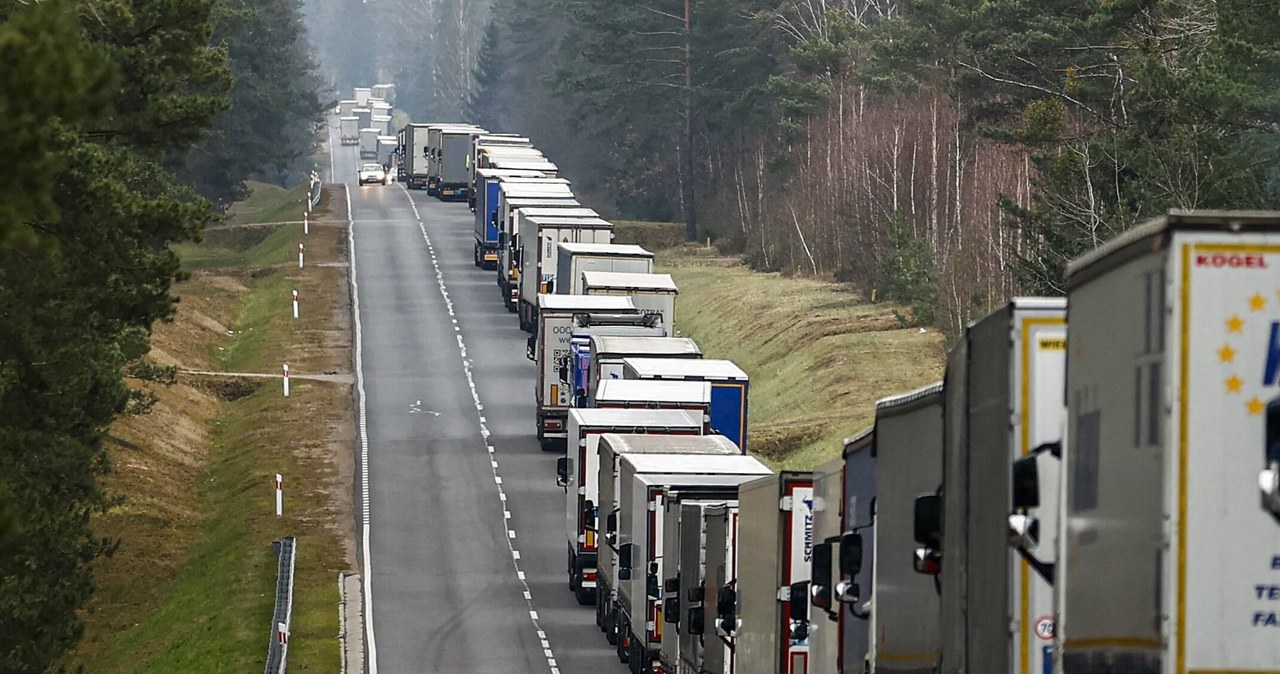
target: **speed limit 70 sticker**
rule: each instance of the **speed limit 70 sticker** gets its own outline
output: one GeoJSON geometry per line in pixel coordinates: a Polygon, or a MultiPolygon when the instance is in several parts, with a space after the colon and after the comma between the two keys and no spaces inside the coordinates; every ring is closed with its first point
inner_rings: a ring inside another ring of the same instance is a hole
{"type": "Polygon", "coordinates": [[[1037,637],[1047,641],[1053,639],[1055,628],[1055,623],[1052,616],[1040,616],[1035,623],[1035,632],[1037,637]]]}

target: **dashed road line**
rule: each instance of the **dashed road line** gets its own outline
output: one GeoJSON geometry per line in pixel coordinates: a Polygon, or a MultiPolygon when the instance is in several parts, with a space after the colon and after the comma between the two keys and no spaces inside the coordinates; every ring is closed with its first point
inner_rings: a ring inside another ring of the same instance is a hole
{"type": "Polygon", "coordinates": [[[520,565],[521,555],[515,543],[516,534],[507,505],[507,497],[496,459],[495,448],[489,441],[490,433],[483,411],[484,407],[479,396],[472,367],[452,300],[449,294],[434,246],[427,232],[425,224],[411,196],[401,184],[414,215],[430,256],[438,287],[455,330],[463,369],[476,411],[480,434],[491,459],[491,466],[500,501],[503,505],[503,525],[507,533],[507,542],[511,552],[517,578],[523,587],[523,595],[527,605],[530,618],[541,642],[551,674],[559,674],[559,670],[531,597],[531,591],[520,565]]]}

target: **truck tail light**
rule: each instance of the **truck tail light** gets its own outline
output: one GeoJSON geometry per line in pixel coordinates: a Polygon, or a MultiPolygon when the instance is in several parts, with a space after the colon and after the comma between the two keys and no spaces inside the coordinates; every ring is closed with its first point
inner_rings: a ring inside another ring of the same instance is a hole
{"type": "Polygon", "coordinates": [[[585,531],[584,550],[589,552],[597,550],[596,532],[592,530],[585,531]]]}
{"type": "Polygon", "coordinates": [[[593,582],[597,580],[597,571],[583,571],[583,581],[593,582]]]}

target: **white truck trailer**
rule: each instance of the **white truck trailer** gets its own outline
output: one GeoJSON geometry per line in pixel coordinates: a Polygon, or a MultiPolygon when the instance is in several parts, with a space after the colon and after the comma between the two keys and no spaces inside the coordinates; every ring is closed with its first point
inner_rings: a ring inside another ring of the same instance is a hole
{"type": "Polygon", "coordinates": [[[669,334],[674,334],[674,322],[676,299],[679,291],[677,285],[669,274],[596,271],[582,271],[582,294],[628,295],[632,297],[638,309],[643,313],[654,313],[662,315],[664,324],[669,334]]]}
{"type": "Polygon", "coordinates": [[[393,133],[392,121],[392,117],[388,115],[379,115],[375,114],[371,116],[371,126],[378,129],[380,135],[389,135],[393,133]]]}
{"type": "Polygon", "coordinates": [[[1038,674],[1052,670],[1052,637],[1055,627],[1052,579],[1056,556],[1058,457],[1066,413],[1064,396],[1067,336],[1065,299],[1017,298],[966,329],[948,356],[944,410],[943,494],[940,508],[926,507],[916,521],[925,528],[942,531],[942,550],[924,549],[925,558],[940,552],[941,566],[939,673],[991,672],[995,674],[1038,674]],[[1021,514],[1039,517],[1045,536],[1019,553],[1009,548],[1008,520],[1012,500],[1011,465],[1025,457],[1036,462],[1047,486],[1041,503],[1021,514]]]}
{"type": "Polygon", "coordinates": [[[571,187],[566,182],[541,182],[529,183],[530,178],[499,176],[497,203],[495,215],[498,237],[497,279],[508,310],[514,312],[518,309],[520,265],[519,257],[521,244],[516,214],[521,208],[530,207],[550,208],[555,207],[580,208],[581,204],[575,199],[571,187]]]}
{"type": "Polygon", "coordinates": [[[836,601],[839,563],[839,543],[843,532],[844,490],[844,458],[837,458],[813,469],[813,547],[812,551],[809,594],[810,604],[808,674],[838,674],[842,672],[840,660],[840,635],[841,605],[836,601]]]}
{"type": "MultiPolygon", "coordinates": [[[[444,155],[444,136],[446,132],[467,133],[466,153],[470,151],[470,138],[474,135],[484,134],[484,130],[471,124],[453,123],[432,123],[427,126],[428,166],[429,177],[427,187],[427,193],[431,196],[440,197],[439,185],[442,168],[442,159],[444,155]]],[[[458,143],[451,143],[451,149],[457,149],[458,143]]],[[[463,157],[465,170],[465,154],[463,157]]]]}
{"type": "Polygon", "coordinates": [[[601,336],[594,337],[584,344],[577,343],[573,345],[574,369],[575,405],[585,407],[595,407],[594,398],[598,383],[607,379],[624,379],[624,359],[634,357],[647,357],[667,359],[695,359],[702,358],[701,348],[690,338],[664,337],[601,336]]]}
{"type": "Polygon", "coordinates": [[[353,116],[339,118],[339,132],[341,145],[347,146],[359,144],[359,133],[358,118],[353,116]]]}
{"type": "Polygon", "coordinates": [[[474,259],[477,266],[491,270],[496,267],[499,259],[499,229],[497,216],[500,180],[504,178],[524,177],[529,178],[546,177],[546,174],[536,171],[512,171],[496,169],[478,169],[474,171],[473,188],[470,198],[472,210],[474,214],[474,230],[475,244],[474,259]]]}
{"type": "Polygon", "coordinates": [[[665,555],[661,513],[664,501],[679,492],[682,498],[732,500],[742,483],[773,474],[770,469],[754,457],[738,455],[686,454],[624,454],[619,463],[619,505],[617,547],[617,596],[618,648],[621,658],[632,664],[632,671],[651,672],[663,639],[663,584],[665,555]]]}
{"type": "Polygon", "coordinates": [[[636,435],[703,435],[704,427],[701,417],[695,413],[676,410],[625,410],[569,409],[567,455],[557,461],[558,484],[566,490],[566,537],[568,549],[568,580],[570,589],[580,604],[591,605],[596,602],[597,572],[596,562],[599,542],[599,460],[598,447],[601,435],[608,433],[620,433],[636,435]]]}
{"type": "Polygon", "coordinates": [[[602,380],[596,388],[595,407],[619,409],[676,409],[695,410],[704,415],[704,421],[709,419],[709,410],[711,399],[711,386],[709,382],[679,381],[602,380]]]}
{"type": "Polygon", "coordinates": [[[872,672],[926,673],[935,671],[939,641],[939,600],[935,575],[940,571],[938,555],[921,555],[922,551],[940,549],[941,532],[914,526],[921,511],[917,497],[932,499],[935,509],[942,478],[942,446],[943,442],[942,387],[941,383],[877,401],[875,424],[876,488],[872,634],[876,643],[871,662],[872,672]]]}
{"type": "Polygon", "coordinates": [[[720,505],[704,508],[705,556],[703,567],[703,629],[701,649],[701,669],[693,670],[709,674],[734,674],[734,634],[736,630],[736,595],[735,584],[738,576],[737,561],[737,539],[739,528],[739,505],[720,505]]]}
{"type": "Polygon", "coordinates": [[[375,128],[361,128],[359,131],[359,151],[361,159],[377,159],[378,137],[380,132],[375,128]]]}
{"type": "MultiPolygon", "coordinates": [[[[1066,672],[1140,672],[1158,674],[1280,671],[1280,415],[1275,389],[1280,380],[1280,213],[1176,211],[1141,225],[1070,264],[1067,273],[1070,332],[1067,351],[1068,426],[1063,489],[1067,508],[1057,586],[1059,621],[1054,640],[1066,672]]],[[[1014,494],[1037,482],[1015,477],[1014,494]]]]}
{"type": "MultiPolygon", "coordinates": [[[[582,218],[567,216],[525,216],[518,211],[516,217],[519,221],[515,228],[519,233],[519,252],[517,257],[520,267],[519,315],[521,327],[527,331],[535,325],[537,313],[536,298],[538,294],[554,292],[554,283],[557,258],[557,244],[562,243],[610,243],[613,238],[613,224],[600,218],[582,218]]],[[[637,308],[646,313],[641,306],[637,301],[637,308]]],[[[669,335],[671,326],[665,326],[669,335]]]]}
{"type": "Polygon", "coordinates": [[[750,381],[747,373],[731,361],[722,359],[675,360],[668,358],[642,357],[626,357],[623,362],[623,379],[651,381],[704,381],[711,384],[710,424],[714,432],[725,435],[741,447],[745,454],[748,450],[748,410],[750,381]]]}
{"type": "Polygon", "coordinates": [[[627,244],[565,243],[558,245],[556,269],[555,292],[559,294],[583,294],[582,273],[588,271],[602,271],[644,273],[653,273],[654,254],[640,246],[627,244]]]}
{"type": "Polygon", "coordinates": [[[813,484],[811,472],[784,471],[743,485],[739,490],[740,528],[738,539],[738,574],[736,588],[738,626],[735,641],[734,671],[739,674],[805,674],[808,660],[808,592],[813,540],[813,484]]]}
{"type": "Polygon", "coordinates": [[[435,148],[436,182],[434,196],[442,200],[457,201],[469,201],[471,189],[471,177],[470,158],[473,138],[485,131],[476,127],[449,127],[440,129],[439,143],[435,148]]]}
{"type": "Polygon", "coordinates": [[[536,420],[537,437],[544,449],[552,448],[567,437],[567,412],[572,391],[561,383],[561,370],[569,366],[569,347],[574,327],[574,316],[584,314],[637,314],[636,310],[630,299],[625,297],[602,297],[542,295],[540,299],[539,329],[530,339],[527,355],[536,365],[538,372],[535,384],[536,420]]]}
{"type": "Polygon", "coordinates": [[[358,128],[362,129],[372,127],[372,110],[366,107],[361,106],[354,109],[352,114],[358,118],[358,128]]]}
{"type": "Polygon", "coordinates": [[[377,138],[377,159],[379,163],[388,168],[388,175],[395,175],[392,165],[394,156],[398,147],[398,138],[393,135],[384,135],[377,138]]]}
{"type": "Polygon", "coordinates": [[[611,645],[618,646],[619,638],[617,612],[619,529],[620,459],[626,454],[696,454],[733,455],[738,453],[732,443],[720,436],[703,436],[671,435],[665,436],[607,433],[599,436],[597,446],[599,502],[596,509],[603,517],[597,521],[603,523],[597,557],[598,579],[596,621],[611,645]]]}
{"type": "Polygon", "coordinates": [[[353,99],[343,100],[339,101],[339,117],[349,117],[354,116],[354,110],[357,106],[357,102],[353,99]]]}
{"type": "Polygon", "coordinates": [[[367,105],[372,93],[371,87],[356,87],[354,90],[354,96],[358,107],[363,107],[367,105]]]}

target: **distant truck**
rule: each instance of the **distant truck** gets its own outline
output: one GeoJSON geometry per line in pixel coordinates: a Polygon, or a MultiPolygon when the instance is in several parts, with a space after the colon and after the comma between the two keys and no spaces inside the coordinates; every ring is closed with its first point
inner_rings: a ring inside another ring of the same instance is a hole
{"type": "Polygon", "coordinates": [[[614,410],[570,409],[568,419],[567,456],[557,461],[558,484],[566,490],[566,537],[568,548],[568,584],[580,605],[595,605],[598,570],[596,564],[600,533],[599,510],[599,460],[598,447],[601,436],[606,433],[642,434],[647,436],[664,435],[702,435],[705,427],[699,414],[677,410],[614,410]]]}
{"type": "MultiPolygon", "coordinates": [[[[520,221],[516,228],[521,233],[519,238],[520,286],[518,315],[522,329],[529,331],[536,324],[537,310],[537,295],[554,292],[553,285],[558,260],[557,245],[563,243],[608,243],[612,241],[614,228],[612,223],[602,219],[559,216],[536,216],[526,217],[518,211],[517,217],[520,221]]],[[[669,335],[672,327],[666,326],[669,335]]]]}
{"type": "Polygon", "coordinates": [[[388,174],[392,175],[391,170],[394,158],[398,145],[398,139],[392,135],[383,135],[377,137],[377,159],[379,163],[388,168],[388,174]]]}
{"type": "Polygon", "coordinates": [[[475,172],[473,189],[469,197],[474,215],[474,261],[476,266],[488,269],[495,269],[499,261],[500,233],[497,216],[499,196],[499,186],[501,178],[532,178],[545,177],[543,173],[536,171],[513,171],[493,169],[480,169],[475,172]]]}
{"type": "Polygon", "coordinates": [[[735,585],[738,574],[737,538],[739,531],[739,503],[732,505],[728,504],[709,506],[703,509],[705,548],[705,557],[703,566],[701,613],[704,621],[701,642],[692,648],[701,647],[701,668],[690,670],[712,674],[733,674],[734,634],[736,630],[736,596],[735,585]]]}
{"type": "Polygon", "coordinates": [[[739,490],[738,577],[731,582],[730,592],[736,595],[737,613],[736,617],[734,671],[739,674],[805,674],[808,659],[809,579],[813,539],[813,477],[809,472],[784,471],[744,484],[739,490]]]}
{"type": "Polygon", "coordinates": [[[527,178],[499,178],[499,191],[496,218],[499,240],[497,279],[508,311],[516,312],[518,308],[520,262],[519,258],[520,244],[518,225],[514,214],[523,207],[554,207],[577,208],[581,207],[568,184],[559,182],[529,183],[527,178]]]}
{"type": "Polygon", "coordinates": [[[358,118],[353,116],[340,118],[339,122],[340,128],[340,141],[343,146],[358,145],[360,140],[358,118]]]}
{"type": "Polygon", "coordinates": [[[639,310],[643,313],[656,313],[663,316],[664,325],[669,333],[674,334],[675,308],[678,288],[670,274],[638,273],[602,271],[583,271],[582,276],[583,295],[601,294],[626,295],[631,297],[639,310]]]}
{"type": "MultiPolygon", "coordinates": [[[[711,399],[711,385],[707,382],[616,380],[602,380],[596,389],[595,407],[607,409],[682,409],[699,411],[707,420],[711,399]]],[[[584,296],[561,296],[547,295],[546,297],[588,297],[584,296]]]]}
{"type": "Polygon", "coordinates": [[[567,414],[571,391],[561,383],[561,369],[567,367],[569,348],[575,315],[598,313],[621,314],[637,314],[636,308],[628,297],[565,297],[545,294],[541,299],[539,330],[530,337],[527,357],[535,362],[538,372],[535,387],[536,417],[536,435],[543,449],[557,448],[567,436],[567,414]]]}
{"type": "Polygon", "coordinates": [[[392,123],[392,117],[385,115],[378,115],[376,114],[371,116],[371,125],[379,130],[380,135],[389,135],[393,132],[392,123]]]}
{"type": "Polygon", "coordinates": [[[575,295],[583,294],[582,273],[588,271],[602,271],[644,273],[653,273],[654,253],[636,245],[589,243],[559,243],[557,252],[556,275],[554,290],[558,294],[575,295]]]}
{"type": "Polygon", "coordinates": [[[376,159],[378,156],[378,139],[379,133],[377,129],[373,128],[363,128],[359,130],[359,150],[361,159],[376,159]]]}
{"type": "Polygon", "coordinates": [[[428,140],[430,151],[430,167],[431,173],[428,184],[428,194],[443,200],[466,200],[470,190],[469,179],[470,171],[468,166],[473,136],[485,133],[483,129],[470,125],[448,124],[432,125],[428,126],[428,140]]]}
{"type": "Polygon", "coordinates": [[[364,106],[353,109],[353,113],[358,119],[358,127],[360,129],[373,127],[372,110],[364,106]]]}
{"type": "MultiPolygon", "coordinates": [[[[1067,344],[1066,399],[1068,407],[1064,479],[1066,522],[1061,537],[1066,563],[1056,572],[1060,622],[1052,637],[1066,671],[1205,672],[1272,672],[1280,670],[1280,603],[1280,406],[1275,389],[1280,377],[1280,321],[1276,321],[1280,267],[1280,212],[1176,211],[1140,225],[1068,265],[1066,279],[1070,328],[1067,344]]],[[[1014,469],[1013,506],[1029,511],[1045,486],[1026,459],[1014,469]]],[[[1030,511],[1023,520],[1011,520],[1011,532],[1029,543],[1050,535],[1030,511]]]]}
{"type": "Polygon", "coordinates": [[[339,118],[354,116],[354,109],[358,107],[357,103],[353,98],[348,100],[343,100],[339,101],[339,118]]]}
{"type": "Polygon", "coordinates": [[[405,167],[405,186],[409,189],[421,190],[426,188],[429,176],[427,134],[427,124],[416,124],[412,123],[405,126],[402,132],[404,136],[403,150],[405,167]]]}
{"type": "Polygon", "coordinates": [[[355,99],[358,107],[363,107],[367,105],[372,95],[372,89],[368,87],[356,87],[354,90],[355,99]]]}
{"type": "Polygon", "coordinates": [[[622,362],[622,378],[629,380],[664,381],[703,381],[711,384],[711,398],[709,414],[710,431],[727,437],[741,448],[743,453],[747,453],[748,403],[750,382],[747,373],[731,361],[719,359],[683,359],[648,357],[627,357],[622,362]]]}
{"type": "MultiPolygon", "coordinates": [[[[439,185],[442,168],[442,158],[444,154],[444,135],[447,130],[462,131],[469,135],[473,133],[483,133],[482,129],[469,124],[453,123],[432,123],[427,126],[428,177],[427,193],[431,196],[440,197],[439,185]]],[[[451,144],[456,147],[457,143],[451,144]]]]}

